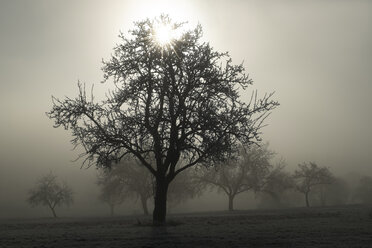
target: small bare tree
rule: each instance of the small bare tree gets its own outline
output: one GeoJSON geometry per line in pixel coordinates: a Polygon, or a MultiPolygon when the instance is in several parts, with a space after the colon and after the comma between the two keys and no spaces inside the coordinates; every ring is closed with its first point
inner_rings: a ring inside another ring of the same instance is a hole
{"type": "Polygon", "coordinates": [[[256,192],[263,188],[266,183],[273,168],[272,164],[270,162],[274,155],[272,151],[268,150],[268,145],[254,146],[244,149],[240,149],[239,158],[230,160],[225,164],[216,165],[216,168],[212,169],[202,169],[203,172],[199,179],[209,185],[217,188],[218,192],[224,192],[228,197],[228,207],[229,211],[234,211],[233,203],[235,196],[246,191],[253,190],[256,192]]]}
{"type": "Polygon", "coordinates": [[[122,188],[113,177],[109,176],[107,176],[107,173],[101,173],[98,177],[97,183],[101,188],[101,192],[99,196],[99,199],[110,207],[110,217],[114,216],[114,212],[115,206],[122,204],[126,198],[127,197],[123,192],[122,188]]]}
{"type": "MultiPolygon", "coordinates": [[[[101,198],[106,202],[110,202],[116,205],[121,204],[124,199],[129,198],[140,199],[142,208],[145,216],[149,214],[148,205],[148,201],[154,197],[155,187],[155,180],[153,176],[139,161],[134,158],[114,164],[109,169],[105,169],[99,179],[99,184],[102,188],[102,193],[101,198]]],[[[168,196],[168,200],[170,204],[175,205],[179,204],[187,199],[192,198],[200,194],[202,186],[196,182],[191,174],[191,170],[187,170],[179,176],[169,185],[168,196]]]]}
{"type": "Polygon", "coordinates": [[[296,190],[297,190],[305,195],[306,206],[308,207],[310,206],[309,199],[309,194],[314,187],[319,185],[330,184],[334,181],[333,175],[327,167],[319,167],[314,161],[309,163],[303,163],[298,165],[298,169],[294,173],[294,178],[296,185],[296,190]]]}
{"type": "Polygon", "coordinates": [[[294,182],[292,177],[290,173],[286,172],[284,169],[285,165],[283,160],[276,166],[275,170],[274,168],[268,177],[267,176],[266,182],[260,191],[260,197],[262,198],[261,200],[265,199],[265,195],[269,197],[271,202],[277,206],[280,206],[283,202],[283,200],[285,193],[294,188],[294,182]]]}
{"type": "Polygon", "coordinates": [[[191,168],[186,170],[177,177],[172,181],[169,187],[168,196],[168,206],[175,206],[182,203],[187,201],[187,200],[195,198],[200,196],[205,188],[205,184],[200,182],[196,176],[197,169],[191,168]]]}
{"type": "Polygon", "coordinates": [[[57,177],[51,173],[49,173],[39,179],[34,189],[30,190],[29,194],[29,198],[26,200],[33,206],[41,205],[46,206],[52,211],[54,217],[57,217],[55,209],[58,206],[64,205],[68,205],[72,204],[73,200],[73,191],[64,183],[57,183],[57,177]]]}
{"type": "Polygon", "coordinates": [[[340,178],[335,177],[332,183],[333,184],[325,184],[319,185],[314,187],[314,198],[318,201],[320,206],[333,205],[341,205],[345,204],[349,201],[350,193],[350,187],[346,181],[341,178],[340,178]]]}
{"type": "Polygon", "coordinates": [[[109,198],[111,194],[115,201],[115,205],[122,203],[124,199],[131,198],[140,199],[144,214],[145,215],[149,215],[148,206],[148,200],[152,198],[153,194],[153,189],[154,185],[153,181],[152,174],[148,172],[146,168],[137,162],[133,159],[130,160],[122,161],[119,163],[114,164],[108,169],[104,169],[100,179],[99,179],[102,190],[102,196],[106,196],[103,198],[109,198]]]}
{"type": "Polygon", "coordinates": [[[372,177],[368,176],[365,176],[360,179],[358,184],[353,193],[353,196],[354,200],[357,200],[364,204],[368,204],[368,205],[372,204],[372,177]]]}

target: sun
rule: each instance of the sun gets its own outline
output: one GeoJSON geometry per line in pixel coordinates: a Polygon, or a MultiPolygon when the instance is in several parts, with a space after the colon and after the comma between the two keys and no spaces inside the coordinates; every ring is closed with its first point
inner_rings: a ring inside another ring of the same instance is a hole
{"type": "Polygon", "coordinates": [[[153,38],[154,43],[164,49],[167,48],[173,48],[174,45],[176,40],[180,38],[181,35],[179,27],[175,27],[171,22],[162,20],[157,23],[153,26],[153,35],[152,40],[153,38]]]}
{"type": "Polygon", "coordinates": [[[175,37],[174,31],[170,25],[168,24],[160,24],[156,26],[154,30],[155,40],[159,45],[163,47],[171,44],[175,37]]]}

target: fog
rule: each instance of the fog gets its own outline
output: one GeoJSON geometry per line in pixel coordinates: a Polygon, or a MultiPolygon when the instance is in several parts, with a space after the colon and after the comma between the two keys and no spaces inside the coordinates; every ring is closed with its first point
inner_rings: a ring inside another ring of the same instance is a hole
{"type": "MultiPolygon", "coordinates": [[[[253,88],[241,93],[244,100],[249,101],[252,89],[258,89],[260,94],[275,91],[275,97],[280,103],[267,120],[268,126],[263,129],[264,140],[270,142],[270,148],[286,160],[290,171],[299,163],[310,161],[329,167],[335,175],[355,180],[362,175],[372,175],[371,163],[372,145],[371,83],[372,47],[372,3],[368,1],[226,1],[89,1],[42,1],[2,0],[0,6],[0,218],[40,217],[49,216],[49,212],[42,207],[31,208],[26,202],[27,194],[40,176],[51,171],[75,191],[75,204],[67,208],[60,208],[61,216],[108,216],[108,207],[98,200],[99,188],[96,184],[97,171],[94,167],[81,168],[81,160],[72,162],[82,150],[72,150],[71,133],[61,128],[55,129],[45,114],[52,106],[51,97],[76,96],[78,79],[90,86],[94,83],[94,90],[99,97],[103,97],[110,85],[100,83],[103,78],[101,60],[109,58],[120,31],[126,32],[133,27],[133,22],[165,12],[178,20],[189,21],[191,26],[201,23],[204,31],[203,40],[207,41],[218,51],[229,51],[234,63],[243,63],[254,82],[253,88]]],[[[226,210],[226,196],[207,191],[201,197],[169,210],[173,212],[208,211],[226,210]]],[[[236,209],[255,209],[258,203],[254,196],[242,194],[236,200],[236,209]]],[[[141,214],[139,202],[125,202],[118,210],[118,214],[141,214]]]]}

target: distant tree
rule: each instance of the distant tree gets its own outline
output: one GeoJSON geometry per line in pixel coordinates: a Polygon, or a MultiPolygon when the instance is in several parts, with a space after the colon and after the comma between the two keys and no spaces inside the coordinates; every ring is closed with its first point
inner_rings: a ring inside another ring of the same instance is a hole
{"type": "Polygon", "coordinates": [[[55,209],[57,206],[68,205],[72,204],[73,200],[73,193],[71,189],[64,183],[57,183],[57,177],[51,173],[49,173],[38,180],[35,188],[30,190],[28,199],[26,200],[33,206],[41,205],[46,206],[52,211],[54,217],[57,217],[55,209]]]}
{"type": "Polygon", "coordinates": [[[132,198],[139,199],[145,216],[149,214],[148,207],[148,200],[153,197],[154,185],[154,180],[152,175],[142,164],[138,164],[134,159],[129,159],[131,160],[122,161],[111,166],[110,169],[105,169],[101,177],[101,182],[107,182],[107,185],[101,183],[103,192],[108,196],[111,191],[115,198],[119,200],[121,204],[124,199],[132,198]],[[109,192],[104,191],[108,184],[109,192]]]}
{"type": "Polygon", "coordinates": [[[365,176],[360,179],[359,183],[355,189],[353,198],[356,200],[360,201],[364,204],[372,204],[372,177],[366,176],[365,176]]]}
{"type": "Polygon", "coordinates": [[[110,216],[114,216],[115,205],[116,206],[122,204],[126,198],[127,197],[123,191],[123,190],[120,185],[114,178],[107,175],[107,173],[101,173],[98,177],[97,184],[101,187],[101,191],[99,197],[100,200],[105,203],[110,207],[110,216]]]}
{"type": "Polygon", "coordinates": [[[259,193],[260,200],[266,199],[266,201],[270,201],[272,205],[276,205],[274,206],[279,207],[283,204],[283,199],[285,199],[285,194],[290,190],[294,189],[294,183],[292,175],[284,170],[285,166],[284,161],[281,161],[270,173],[267,177],[264,184],[259,193]],[[270,199],[267,199],[267,195],[268,197],[270,199]]]}
{"type": "MultiPolygon", "coordinates": [[[[111,169],[105,170],[100,178],[103,196],[104,194],[107,199],[112,194],[113,199],[109,198],[118,204],[127,198],[140,199],[141,205],[145,216],[149,214],[148,207],[148,201],[154,197],[154,184],[155,186],[153,175],[139,162],[134,159],[127,160],[112,165],[111,169]]],[[[189,169],[179,176],[169,185],[168,200],[171,204],[176,205],[190,198],[200,195],[202,188],[202,186],[195,181],[189,169]]]]}
{"type": "Polygon", "coordinates": [[[185,171],[175,178],[169,185],[168,200],[169,205],[176,206],[187,201],[187,200],[195,198],[200,196],[205,188],[205,184],[201,183],[196,177],[196,171],[192,168],[185,171]]]}
{"type": "Polygon", "coordinates": [[[152,20],[148,19],[135,23],[135,28],[130,31],[130,36],[119,35],[122,41],[114,50],[111,60],[103,63],[104,80],[113,79],[115,87],[103,102],[97,103],[92,99],[88,99],[84,88],[80,84],[78,97],[74,99],[68,98],[61,100],[54,98],[52,110],[46,114],[55,121],[55,127],[61,126],[72,131],[74,145],[81,144],[85,150],[84,156],[89,164],[95,163],[99,167],[107,167],[111,161],[117,161],[128,155],[134,155],[152,174],[155,180],[155,198],[153,216],[153,224],[164,224],[166,219],[167,194],[169,185],[178,174],[197,164],[223,160],[236,150],[239,143],[250,144],[259,140],[264,119],[279,104],[272,100],[272,94],[265,95],[261,98],[257,97],[257,93],[253,93],[251,99],[247,104],[241,101],[239,93],[253,83],[248,77],[242,64],[234,65],[228,53],[220,53],[213,50],[209,44],[201,41],[202,29],[200,25],[192,30],[183,30],[183,23],[173,23],[167,15],[152,20]],[[155,157],[154,165],[148,160],[155,157]],[[180,159],[186,163],[179,167],[180,159]]]}
{"type": "Polygon", "coordinates": [[[332,174],[327,167],[319,167],[314,161],[309,163],[303,163],[298,165],[298,169],[295,170],[293,178],[294,178],[296,185],[296,190],[297,190],[305,195],[305,200],[307,208],[310,206],[309,199],[309,194],[313,189],[316,186],[327,184],[331,184],[334,180],[334,178],[332,174]]]}
{"type": "Polygon", "coordinates": [[[213,187],[217,188],[218,192],[224,192],[228,197],[228,210],[231,211],[234,209],[234,199],[238,194],[252,190],[256,192],[260,191],[265,185],[273,169],[273,166],[270,160],[274,157],[274,152],[268,150],[268,144],[260,146],[253,146],[244,149],[240,149],[240,151],[238,159],[233,159],[228,161],[224,164],[219,164],[214,167],[216,168],[210,168],[202,169],[203,173],[199,176],[198,175],[199,180],[213,187]]]}
{"type": "Polygon", "coordinates": [[[319,202],[321,206],[332,205],[341,205],[345,204],[349,201],[350,195],[350,189],[348,183],[344,180],[340,178],[334,178],[331,184],[322,184],[314,187],[314,196],[319,202]]]}

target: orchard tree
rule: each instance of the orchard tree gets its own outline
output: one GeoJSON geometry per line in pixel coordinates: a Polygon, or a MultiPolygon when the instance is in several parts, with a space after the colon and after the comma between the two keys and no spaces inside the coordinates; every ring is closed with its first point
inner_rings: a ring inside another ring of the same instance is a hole
{"type": "Polygon", "coordinates": [[[115,47],[111,60],[103,62],[104,81],[112,80],[115,86],[104,102],[95,102],[93,98],[87,97],[84,87],[79,86],[79,94],[75,99],[69,98],[62,100],[53,98],[53,107],[47,114],[55,123],[55,127],[61,126],[72,131],[74,145],[83,145],[86,164],[95,164],[99,167],[108,167],[111,161],[117,161],[129,155],[134,156],[151,172],[155,179],[155,198],[153,216],[153,224],[164,224],[166,220],[167,193],[170,182],[180,173],[197,164],[223,160],[236,151],[239,143],[251,144],[259,140],[265,118],[279,104],[272,99],[272,93],[259,98],[255,91],[249,101],[243,103],[239,93],[252,84],[242,64],[234,65],[228,53],[221,53],[213,50],[209,44],[201,41],[202,29],[200,25],[191,30],[185,30],[183,23],[172,22],[168,16],[161,16],[152,20],[148,19],[135,23],[134,29],[130,31],[128,36],[120,34],[121,42],[115,47]],[[185,162],[182,166],[177,166],[180,159],[185,162]],[[155,157],[155,163],[149,162],[155,157]]]}
{"type": "Polygon", "coordinates": [[[41,205],[46,206],[52,211],[54,217],[56,218],[57,216],[55,209],[58,206],[66,205],[70,205],[73,201],[73,193],[71,189],[64,183],[57,183],[57,177],[51,173],[49,173],[39,179],[34,189],[30,190],[28,199],[26,200],[33,206],[41,205]]]}
{"type": "MultiPolygon", "coordinates": [[[[140,162],[133,159],[126,160],[112,165],[110,169],[105,169],[99,177],[99,185],[101,186],[102,192],[101,199],[107,202],[111,202],[115,205],[122,203],[124,199],[140,199],[141,205],[145,216],[149,214],[148,207],[148,203],[154,196],[154,177],[140,162]]],[[[200,195],[204,185],[198,184],[193,175],[191,170],[187,170],[174,179],[169,186],[168,195],[168,203],[175,205],[185,201],[190,198],[200,195]]]]}
{"type": "Polygon", "coordinates": [[[349,201],[351,190],[350,192],[350,187],[349,185],[344,179],[335,177],[332,182],[331,184],[325,184],[319,185],[314,187],[314,192],[313,196],[317,201],[318,199],[319,205],[323,206],[330,205],[341,205],[345,204],[349,201]]]}
{"type": "Polygon", "coordinates": [[[171,182],[169,186],[168,197],[168,206],[175,206],[185,202],[190,199],[200,196],[205,188],[205,184],[202,183],[197,179],[196,174],[197,171],[193,169],[189,169],[184,171],[184,172],[180,174],[171,182]]]}
{"type": "Polygon", "coordinates": [[[284,161],[280,161],[276,168],[271,171],[264,184],[260,191],[261,202],[267,201],[269,200],[274,206],[274,204],[278,207],[282,206],[283,202],[283,198],[285,198],[285,194],[290,190],[294,189],[294,183],[292,175],[284,170],[285,166],[284,161]],[[266,198],[267,195],[269,199],[266,198]]]}
{"type": "Polygon", "coordinates": [[[114,216],[114,214],[115,206],[120,205],[122,204],[127,197],[127,196],[120,186],[115,178],[106,175],[108,174],[102,172],[98,177],[97,184],[100,186],[101,190],[99,197],[100,200],[105,203],[110,207],[110,217],[114,216]]]}
{"type": "Polygon", "coordinates": [[[228,210],[233,212],[234,206],[233,208],[234,199],[237,195],[251,190],[257,192],[263,189],[273,172],[277,170],[273,166],[270,160],[274,157],[274,152],[270,151],[267,144],[260,146],[252,146],[245,149],[241,147],[238,158],[221,163],[215,166],[215,168],[202,168],[201,172],[198,178],[203,182],[215,188],[220,192],[225,193],[228,197],[228,210]]]}
{"type": "Polygon", "coordinates": [[[314,161],[309,163],[303,163],[298,165],[298,169],[296,169],[293,176],[295,181],[297,190],[305,195],[306,206],[308,207],[310,206],[309,199],[309,194],[313,189],[315,187],[321,185],[329,184],[333,183],[334,179],[332,174],[327,167],[319,167],[314,161]]]}
{"type": "Polygon", "coordinates": [[[358,184],[354,191],[353,197],[355,201],[356,200],[360,201],[364,204],[368,204],[371,205],[372,203],[372,177],[368,176],[365,176],[360,179],[358,184]]]}
{"type": "Polygon", "coordinates": [[[148,207],[148,200],[153,197],[154,186],[154,182],[152,174],[140,163],[136,162],[134,159],[126,160],[112,165],[109,169],[105,168],[102,173],[100,181],[103,182],[102,187],[102,191],[107,197],[110,195],[111,191],[116,198],[117,199],[121,199],[120,203],[125,199],[139,199],[145,216],[149,214],[148,207]],[[104,189],[110,189],[107,191],[104,189]]]}

